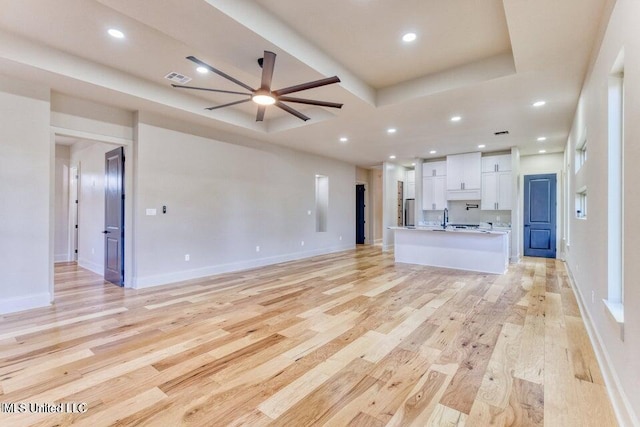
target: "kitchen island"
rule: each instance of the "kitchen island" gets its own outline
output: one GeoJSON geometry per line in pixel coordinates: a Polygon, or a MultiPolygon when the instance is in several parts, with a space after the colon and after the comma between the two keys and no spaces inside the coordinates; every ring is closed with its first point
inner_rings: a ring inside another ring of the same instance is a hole
{"type": "Polygon", "coordinates": [[[394,249],[396,262],[449,268],[497,274],[504,274],[508,268],[509,258],[509,230],[477,229],[462,229],[435,227],[389,227],[394,230],[395,238],[394,249]]]}

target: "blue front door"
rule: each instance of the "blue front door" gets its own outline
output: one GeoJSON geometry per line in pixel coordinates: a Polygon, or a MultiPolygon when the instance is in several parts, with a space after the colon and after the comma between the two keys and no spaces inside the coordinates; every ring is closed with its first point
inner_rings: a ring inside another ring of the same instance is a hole
{"type": "Polygon", "coordinates": [[[524,180],[524,255],[528,256],[552,258],[556,258],[556,174],[543,174],[539,175],[525,175],[524,180]]]}

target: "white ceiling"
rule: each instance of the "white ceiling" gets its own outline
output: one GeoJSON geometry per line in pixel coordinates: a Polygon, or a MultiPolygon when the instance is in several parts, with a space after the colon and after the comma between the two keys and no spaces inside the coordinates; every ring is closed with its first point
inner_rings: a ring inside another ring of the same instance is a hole
{"type": "Polygon", "coordinates": [[[487,0],[472,2],[465,0],[436,1],[330,0],[309,3],[296,0],[71,0],[0,0],[0,73],[45,82],[56,91],[132,110],[151,111],[210,126],[227,132],[344,160],[362,166],[377,165],[393,154],[401,161],[478,150],[477,144],[486,144],[485,152],[518,146],[523,154],[563,151],[594,45],[613,0],[487,0]],[[172,89],[164,76],[173,70],[194,78],[189,85],[231,90],[241,88],[216,75],[200,75],[185,57],[192,54],[251,86],[259,87],[260,71],[256,61],[265,49],[277,53],[273,85],[274,89],[334,75],[340,76],[342,83],[299,93],[295,96],[345,103],[342,110],[291,105],[312,118],[306,123],[274,107],[268,107],[265,123],[255,123],[256,106],[251,102],[211,112],[203,108],[235,100],[234,96],[172,89]],[[105,34],[113,26],[127,34],[124,40],[114,40],[105,34]],[[413,30],[419,38],[409,46],[401,41],[402,33],[413,30]],[[543,108],[534,108],[530,105],[539,98],[548,101],[543,108]],[[449,122],[451,115],[462,115],[460,123],[449,122]],[[497,137],[492,133],[508,129],[510,135],[497,137]],[[391,136],[385,132],[389,126],[399,130],[391,136]],[[342,135],[350,138],[346,144],[337,141],[342,135]],[[543,144],[535,141],[540,135],[548,138],[543,144]]]}

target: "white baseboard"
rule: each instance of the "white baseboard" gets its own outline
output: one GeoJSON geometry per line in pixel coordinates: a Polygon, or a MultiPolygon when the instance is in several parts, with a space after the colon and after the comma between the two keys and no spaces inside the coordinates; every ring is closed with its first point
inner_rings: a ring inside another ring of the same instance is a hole
{"type": "Polygon", "coordinates": [[[565,263],[566,269],[568,273],[570,283],[577,297],[578,305],[598,362],[602,372],[608,394],[610,398],[618,423],[623,427],[640,426],[640,422],[623,389],[617,374],[601,337],[594,325],[589,312],[586,307],[582,293],[576,283],[568,263],[565,263]]]}
{"type": "Polygon", "coordinates": [[[322,255],[354,249],[356,244],[354,244],[294,253],[230,263],[177,272],[148,276],[138,277],[134,279],[133,287],[137,289],[169,284],[182,281],[194,279],[226,273],[239,271],[296,260],[322,255]]]}
{"type": "Polygon", "coordinates": [[[65,262],[67,262],[72,261],[67,253],[64,253],[60,254],[55,254],[54,257],[54,263],[65,262]]]}
{"type": "Polygon", "coordinates": [[[104,268],[102,264],[98,264],[88,260],[79,258],[78,261],[78,266],[84,268],[93,272],[97,274],[102,275],[104,274],[104,268]]]}
{"type": "Polygon", "coordinates": [[[49,292],[39,294],[12,298],[0,299],[0,314],[6,314],[47,306],[51,304],[51,296],[49,292]]]}

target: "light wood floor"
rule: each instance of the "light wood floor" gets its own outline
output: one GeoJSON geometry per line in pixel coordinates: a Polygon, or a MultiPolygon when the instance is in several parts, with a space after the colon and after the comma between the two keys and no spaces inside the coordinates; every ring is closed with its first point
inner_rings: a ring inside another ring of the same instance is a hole
{"type": "Polygon", "coordinates": [[[616,426],[603,381],[563,265],[560,261],[529,258],[510,268],[508,275],[500,276],[398,264],[377,248],[371,247],[160,288],[136,291],[103,284],[101,277],[73,265],[56,266],[56,306],[7,316],[0,320],[0,402],[87,402],[86,414],[0,414],[0,425],[147,425],[152,426],[211,425],[450,426],[616,426]]]}

